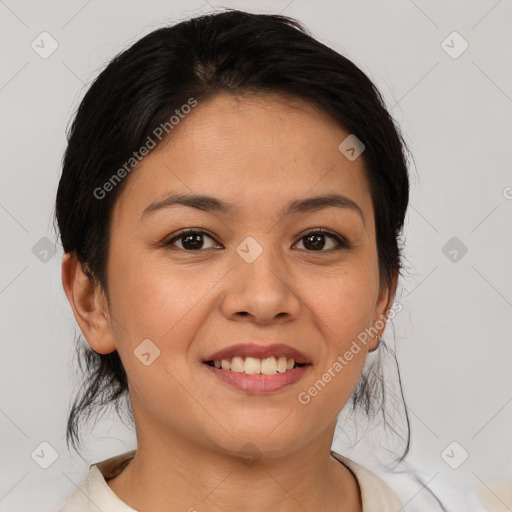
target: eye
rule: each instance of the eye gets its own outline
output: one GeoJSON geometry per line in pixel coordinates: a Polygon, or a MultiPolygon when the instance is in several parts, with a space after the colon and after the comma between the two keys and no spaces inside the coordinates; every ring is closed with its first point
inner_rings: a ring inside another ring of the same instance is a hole
{"type": "MultiPolygon", "coordinates": [[[[204,249],[203,245],[204,243],[203,239],[207,238],[215,242],[214,239],[205,232],[200,230],[188,230],[180,233],[164,243],[165,247],[175,245],[176,241],[181,243],[181,247],[178,246],[177,248],[187,251],[198,251],[204,249]]],[[[212,248],[214,247],[206,247],[206,249],[212,248]]]]}
{"type": "MultiPolygon", "coordinates": [[[[300,238],[299,243],[302,242],[305,250],[308,252],[329,252],[351,248],[350,244],[344,237],[320,228],[316,228],[311,230],[300,238]],[[334,246],[331,241],[331,246],[324,250],[326,246],[325,238],[335,241],[334,246]]],[[[217,247],[216,242],[213,238],[204,231],[198,230],[188,229],[174,236],[162,244],[166,247],[174,246],[179,249],[190,252],[196,252],[217,247]],[[209,247],[204,247],[204,238],[211,240],[215,244],[209,247]],[[179,242],[181,246],[175,245],[179,242]]]]}
{"type": "Polygon", "coordinates": [[[299,242],[306,241],[302,244],[308,252],[330,252],[345,249],[349,249],[351,246],[345,238],[339,235],[330,232],[321,228],[317,228],[309,231],[307,234],[302,236],[299,242]],[[325,238],[329,238],[335,241],[334,247],[328,248],[328,250],[322,250],[326,247],[325,238]]]}

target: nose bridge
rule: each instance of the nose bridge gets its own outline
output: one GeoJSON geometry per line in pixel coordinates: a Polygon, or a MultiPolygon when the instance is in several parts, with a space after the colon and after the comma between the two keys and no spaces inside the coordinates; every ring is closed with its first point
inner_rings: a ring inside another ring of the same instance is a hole
{"type": "Polygon", "coordinates": [[[286,279],[285,275],[279,275],[285,268],[281,259],[280,252],[280,247],[274,247],[273,244],[272,236],[256,235],[248,235],[238,245],[235,250],[236,255],[235,260],[235,266],[239,268],[238,276],[242,279],[248,276],[250,280],[254,280],[257,282],[265,281],[269,278],[272,280],[276,280],[283,286],[286,279]]]}

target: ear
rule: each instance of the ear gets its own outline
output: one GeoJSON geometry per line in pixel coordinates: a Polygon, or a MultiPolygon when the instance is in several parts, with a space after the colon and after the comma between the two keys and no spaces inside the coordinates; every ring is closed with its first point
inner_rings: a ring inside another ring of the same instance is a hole
{"type": "Polygon", "coordinates": [[[379,341],[379,337],[381,337],[386,327],[388,314],[393,304],[398,280],[398,270],[394,272],[389,285],[385,282],[381,283],[375,310],[372,327],[369,331],[375,335],[371,337],[369,345],[369,352],[372,352],[377,349],[379,341]]]}
{"type": "Polygon", "coordinates": [[[65,253],[62,262],[62,284],[73,311],[74,315],[85,338],[91,348],[98,353],[107,354],[117,349],[110,324],[107,301],[103,291],[99,285],[95,285],[85,273],[81,265],[71,253],[65,253]]]}

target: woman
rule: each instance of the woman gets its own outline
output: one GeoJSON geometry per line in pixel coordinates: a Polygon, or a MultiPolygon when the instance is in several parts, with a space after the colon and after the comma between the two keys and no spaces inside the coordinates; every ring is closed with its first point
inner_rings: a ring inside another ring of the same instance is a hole
{"type": "Polygon", "coordinates": [[[57,195],[56,214],[65,255],[62,264],[62,284],[89,348],[83,355],[90,373],[83,392],[76,400],[68,421],[68,440],[77,441],[79,415],[90,412],[95,404],[114,402],[128,393],[137,435],[137,449],[90,466],[89,475],[60,511],[291,510],[398,511],[402,505],[390,488],[371,471],[330,450],[338,415],[350,400],[371,410],[372,378],[362,376],[367,355],[386,346],[381,338],[392,308],[401,264],[399,241],[408,202],[409,186],[404,143],[379,94],[367,76],[350,61],[311,37],[297,21],[285,17],[229,11],[193,19],[154,31],[116,57],[98,77],[82,101],[72,126],[57,195]]]}

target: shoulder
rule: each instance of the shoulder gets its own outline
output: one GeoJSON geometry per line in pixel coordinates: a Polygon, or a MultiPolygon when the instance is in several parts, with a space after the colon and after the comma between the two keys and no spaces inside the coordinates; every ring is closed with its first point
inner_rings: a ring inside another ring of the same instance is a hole
{"type": "Polygon", "coordinates": [[[87,496],[89,483],[89,477],[82,482],[68,498],[64,505],[60,508],[58,512],[87,511],[87,504],[88,500],[87,496]]]}
{"type": "Polygon", "coordinates": [[[91,465],[86,479],[80,484],[70,496],[58,512],[96,512],[100,510],[103,512],[137,512],[120,500],[106,482],[111,478],[113,478],[119,474],[134,456],[136,450],[133,450],[96,463],[91,465]]]}
{"type": "Polygon", "coordinates": [[[354,475],[359,485],[363,512],[396,512],[403,507],[397,496],[385,482],[376,475],[364,467],[349,459],[331,451],[332,456],[347,467],[354,475]]]}

